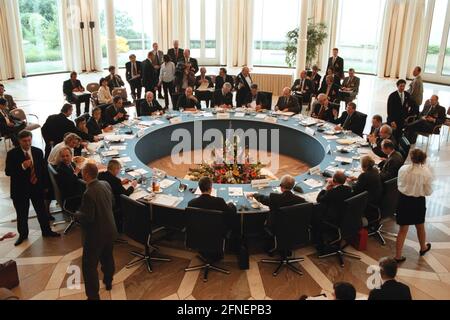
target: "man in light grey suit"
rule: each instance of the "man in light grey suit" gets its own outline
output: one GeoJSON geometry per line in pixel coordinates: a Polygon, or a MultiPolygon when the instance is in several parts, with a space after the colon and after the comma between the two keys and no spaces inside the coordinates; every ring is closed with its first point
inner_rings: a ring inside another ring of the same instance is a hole
{"type": "Polygon", "coordinates": [[[349,73],[348,77],[345,77],[341,88],[341,94],[343,98],[342,100],[343,100],[347,103],[351,102],[355,99],[359,92],[360,82],[360,78],[355,75],[355,71],[353,68],[349,69],[349,73]]]}
{"type": "Polygon", "coordinates": [[[113,277],[115,268],[113,254],[113,244],[117,236],[117,231],[113,213],[114,200],[112,190],[108,183],[97,179],[98,175],[98,170],[96,164],[86,164],[82,171],[83,179],[87,185],[85,193],[83,194],[81,206],[76,216],[82,227],[82,240],[83,246],[82,265],[83,275],[85,282],[85,289],[88,300],[99,300],[99,279],[97,269],[99,261],[104,275],[103,281],[107,291],[111,290],[113,277]]]}
{"type": "Polygon", "coordinates": [[[423,92],[424,90],[423,85],[423,81],[421,75],[422,70],[420,66],[416,66],[413,72],[414,77],[414,79],[410,84],[407,92],[410,93],[411,97],[411,101],[414,102],[416,108],[420,107],[422,105],[423,99],[423,92]]]}

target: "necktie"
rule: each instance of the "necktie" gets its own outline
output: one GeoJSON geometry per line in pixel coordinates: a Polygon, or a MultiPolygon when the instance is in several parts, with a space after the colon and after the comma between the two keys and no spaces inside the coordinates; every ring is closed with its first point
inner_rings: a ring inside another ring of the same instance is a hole
{"type": "Polygon", "coordinates": [[[300,91],[303,91],[304,80],[302,79],[301,78],[300,85],[300,91]]]}
{"type": "Polygon", "coordinates": [[[404,93],[402,93],[404,92],[400,93],[400,95],[402,106],[404,103],[404,93]]]}
{"type": "Polygon", "coordinates": [[[160,62],[158,52],[155,53],[157,65],[160,65],[160,62]]]}
{"type": "Polygon", "coordinates": [[[352,116],[348,115],[343,125],[343,129],[347,130],[349,125],[350,125],[350,121],[351,117],[352,116]]]}
{"type": "Polygon", "coordinates": [[[120,87],[120,85],[119,84],[116,76],[114,76],[114,86],[116,87],[120,87]]]}
{"type": "MultiPolygon", "coordinates": [[[[33,186],[34,185],[37,183],[37,177],[35,171],[34,164],[33,162],[30,168],[30,182],[33,186]]],[[[25,160],[30,160],[30,157],[28,152],[25,152],[25,160]]]]}
{"type": "Polygon", "coordinates": [[[132,77],[135,77],[137,73],[136,63],[134,62],[132,65],[132,77]]]}

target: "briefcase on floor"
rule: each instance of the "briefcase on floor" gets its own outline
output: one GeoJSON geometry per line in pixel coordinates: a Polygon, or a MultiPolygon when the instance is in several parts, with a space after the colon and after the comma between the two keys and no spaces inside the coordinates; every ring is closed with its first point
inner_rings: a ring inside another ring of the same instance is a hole
{"type": "Polygon", "coordinates": [[[367,229],[365,228],[361,228],[357,236],[354,237],[351,242],[352,246],[359,251],[363,251],[367,249],[368,233],[367,229]]]}
{"type": "Polygon", "coordinates": [[[17,265],[15,261],[11,260],[5,263],[1,264],[0,265],[0,288],[4,288],[11,289],[19,285],[19,278],[18,274],[17,265]]]}

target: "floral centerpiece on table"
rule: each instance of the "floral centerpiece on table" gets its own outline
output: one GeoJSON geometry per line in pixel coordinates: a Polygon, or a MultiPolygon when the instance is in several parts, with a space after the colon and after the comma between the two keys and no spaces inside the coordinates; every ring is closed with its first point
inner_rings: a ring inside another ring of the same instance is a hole
{"type": "Polygon", "coordinates": [[[190,168],[188,174],[187,178],[193,181],[197,181],[206,176],[210,177],[214,183],[223,184],[246,184],[250,183],[254,180],[264,179],[267,177],[261,174],[261,169],[265,168],[261,162],[257,161],[255,162],[251,161],[248,151],[244,147],[240,146],[239,136],[232,136],[234,137],[225,141],[222,149],[216,149],[211,151],[212,163],[202,163],[196,168],[190,168]]]}

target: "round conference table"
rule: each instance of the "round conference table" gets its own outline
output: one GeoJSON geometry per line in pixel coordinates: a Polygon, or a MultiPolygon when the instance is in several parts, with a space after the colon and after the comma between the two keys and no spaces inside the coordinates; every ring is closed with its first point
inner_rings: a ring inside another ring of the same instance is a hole
{"type": "MultiPolygon", "coordinates": [[[[165,224],[172,224],[171,215],[184,210],[190,200],[197,196],[194,192],[197,188],[197,182],[169,176],[163,177],[161,193],[150,197],[151,181],[154,170],[148,167],[149,163],[171,154],[174,147],[180,143],[180,139],[172,139],[172,135],[178,128],[194,137],[200,133],[202,138],[207,129],[217,129],[225,135],[226,129],[254,129],[258,132],[279,132],[279,153],[302,161],[311,166],[309,172],[295,176],[296,182],[303,191],[300,195],[310,202],[315,202],[318,193],[326,184],[326,176],[330,176],[337,170],[344,170],[349,175],[358,174],[360,148],[367,145],[364,139],[350,132],[334,132],[335,125],[300,115],[288,116],[269,111],[265,113],[243,112],[236,110],[225,113],[214,113],[210,109],[197,113],[172,112],[168,115],[157,117],[141,117],[116,126],[114,133],[105,135],[109,151],[101,146],[96,153],[97,160],[104,163],[113,158],[121,161],[124,167],[122,178],[145,180],[131,197],[137,200],[151,202],[154,210],[165,224]],[[177,188],[181,182],[187,185],[187,189],[182,193],[177,188]],[[101,153],[101,159],[97,159],[101,153]]],[[[263,216],[268,211],[268,207],[254,208],[245,195],[246,192],[265,194],[279,191],[279,181],[271,180],[265,188],[253,188],[251,184],[236,185],[214,184],[213,188],[226,202],[233,201],[241,217],[241,232],[245,233],[244,221],[246,216],[263,216]],[[244,195],[230,197],[229,188],[241,187],[244,195]]],[[[205,148],[211,141],[191,142],[193,148],[205,148]]],[[[270,137],[268,133],[268,149],[272,150],[270,137]]]]}

